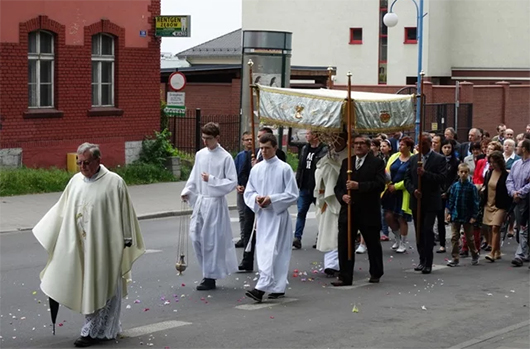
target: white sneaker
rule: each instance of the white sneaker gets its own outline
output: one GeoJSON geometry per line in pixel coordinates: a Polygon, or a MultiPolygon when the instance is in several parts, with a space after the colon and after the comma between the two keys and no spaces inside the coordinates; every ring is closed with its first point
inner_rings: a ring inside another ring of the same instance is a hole
{"type": "Polygon", "coordinates": [[[397,253],[402,253],[406,252],[407,248],[405,243],[401,241],[399,244],[399,246],[396,250],[397,253]]]}
{"type": "Polygon", "coordinates": [[[365,245],[361,244],[360,244],[356,250],[355,253],[358,254],[362,254],[366,253],[367,249],[365,245]]]}

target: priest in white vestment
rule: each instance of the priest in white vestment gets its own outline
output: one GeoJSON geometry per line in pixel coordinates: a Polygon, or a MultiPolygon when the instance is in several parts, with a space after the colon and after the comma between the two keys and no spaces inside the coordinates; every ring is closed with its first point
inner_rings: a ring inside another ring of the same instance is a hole
{"type": "Polygon", "coordinates": [[[101,152],[96,144],[84,143],[77,149],[78,163],[81,172],[73,176],[59,200],[33,229],[34,235],[48,253],[47,265],[40,275],[42,292],[60,304],[85,315],[85,324],[81,331],[81,335],[74,343],[76,347],[86,347],[97,343],[102,340],[116,338],[121,329],[120,319],[121,297],[127,296],[126,285],[133,262],[145,252],[144,245],[137,218],[124,181],[120,176],[101,165],[101,152]]]}
{"type": "Polygon", "coordinates": [[[341,206],[336,197],[334,190],[339,175],[342,162],[347,156],[346,142],[347,134],[343,132],[334,143],[330,145],[330,151],[326,156],[319,160],[316,166],[315,177],[315,187],[314,196],[316,199],[316,216],[318,224],[318,237],[316,246],[317,250],[325,253],[324,258],[324,272],[329,276],[335,276],[339,271],[338,248],[338,221],[341,206]]]}
{"type": "Polygon", "coordinates": [[[299,194],[295,176],[291,167],[276,156],[277,141],[275,136],[271,134],[264,134],[259,138],[260,146],[264,161],[259,162],[252,168],[244,195],[245,204],[256,213],[257,224],[255,232],[256,238],[256,254],[259,273],[259,279],[254,289],[245,294],[256,301],[261,302],[265,293],[269,293],[268,299],[275,299],[284,297],[286,288],[293,242],[292,223],[288,208],[297,201],[299,194]]]}
{"type": "Polygon", "coordinates": [[[236,188],[238,177],[232,156],[219,145],[220,131],[218,125],[210,122],[202,127],[202,137],[205,147],[195,154],[195,162],[189,178],[181,194],[182,199],[188,202],[193,209],[190,225],[190,235],[197,258],[202,269],[203,281],[197,286],[197,290],[211,290],[216,288],[216,280],[224,278],[238,270],[238,263],[234,244],[232,240],[231,224],[226,196],[236,188]]]}

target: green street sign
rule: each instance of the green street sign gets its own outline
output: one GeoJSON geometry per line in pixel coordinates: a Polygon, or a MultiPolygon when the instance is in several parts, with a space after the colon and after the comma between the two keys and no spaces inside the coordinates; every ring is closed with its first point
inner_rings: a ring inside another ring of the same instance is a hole
{"type": "Polygon", "coordinates": [[[190,37],[190,16],[155,16],[155,37],[190,37]]]}

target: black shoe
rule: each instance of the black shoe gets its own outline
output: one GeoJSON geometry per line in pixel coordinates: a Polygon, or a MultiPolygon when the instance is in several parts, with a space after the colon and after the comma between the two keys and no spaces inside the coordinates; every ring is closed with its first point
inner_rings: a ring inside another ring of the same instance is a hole
{"type": "Polygon", "coordinates": [[[484,251],[490,252],[492,249],[492,247],[490,246],[486,246],[484,249],[484,251]]]}
{"type": "Polygon", "coordinates": [[[461,251],[459,255],[461,256],[459,257],[469,257],[469,252],[467,251],[461,251]]]}
{"type": "Polygon", "coordinates": [[[301,240],[299,238],[295,238],[293,241],[293,247],[296,249],[301,249],[302,245],[301,244],[301,240]]]}
{"type": "Polygon", "coordinates": [[[417,271],[421,271],[426,267],[421,263],[415,267],[414,270],[417,271]]]}
{"type": "Polygon", "coordinates": [[[237,248],[241,248],[245,247],[243,241],[243,240],[240,239],[240,240],[235,243],[235,247],[237,248]]]}
{"type": "Polygon", "coordinates": [[[77,347],[88,347],[96,344],[101,341],[100,340],[96,338],[92,338],[88,336],[87,337],[81,336],[74,342],[74,346],[77,347]]]}
{"type": "Polygon", "coordinates": [[[336,276],[336,274],[340,271],[330,268],[326,268],[325,267],[324,272],[327,276],[336,276]]]}
{"type": "Polygon", "coordinates": [[[426,266],[422,269],[421,273],[422,271],[422,274],[430,274],[432,270],[432,267],[428,266],[426,266]]]}
{"type": "Polygon", "coordinates": [[[245,294],[250,298],[251,298],[257,302],[260,303],[262,302],[263,296],[266,293],[263,291],[261,291],[254,288],[254,289],[251,290],[246,292],[245,294]]]}
{"type": "Polygon", "coordinates": [[[238,270],[241,272],[246,272],[248,273],[253,272],[253,265],[249,264],[242,263],[238,266],[238,270]]]}
{"type": "Polygon", "coordinates": [[[375,278],[377,277],[370,277],[368,281],[370,283],[378,283],[380,282],[380,278],[379,277],[375,278]]]}
{"type": "Polygon", "coordinates": [[[519,267],[523,266],[523,260],[519,258],[516,258],[512,260],[511,263],[514,267],[519,267]]]}
{"type": "Polygon", "coordinates": [[[271,293],[268,295],[268,299],[276,299],[285,298],[285,293],[271,293]]]}
{"type": "Polygon", "coordinates": [[[311,247],[314,249],[316,249],[317,245],[315,244],[311,247]]]}
{"type": "Polygon", "coordinates": [[[200,291],[205,290],[212,290],[216,288],[216,284],[215,279],[208,278],[204,278],[201,282],[196,288],[196,289],[200,291]]]}

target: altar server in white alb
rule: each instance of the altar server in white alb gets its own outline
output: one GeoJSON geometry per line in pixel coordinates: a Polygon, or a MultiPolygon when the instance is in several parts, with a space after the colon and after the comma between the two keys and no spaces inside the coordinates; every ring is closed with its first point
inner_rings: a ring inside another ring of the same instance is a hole
{"type": "Polygon", "coordinates": [[[324,272],[329,276],[336,276],[339,271],[338,248],[338,222],[341,206],[336,197],[334,189],[340,173],[342,162],[347,156],[346,141],[347,137],[347,133],[341,133],[335,141],[330,146],[330,151],[326,156],[319,160],[316,166],[315,177],[315,187],[314,196],[316,199],[316,216],[318,224],[318,237],[316,246],[317,250],[325,253],[324,258],[324,272]]]}
{"type": "Polygon", "coordinates": [[[253,167],[244,194],[245,204],[255,212],[257,221],[255,233],[256,237],[256,251],[259,279],[254,289],[246,292],[247,296],[260,303],[265,293],[269,293],[268,299],[277,299],[285,296],[285,289],[288,282],[289,263],[291,257],[293,236],[292,231],[292,223],[288,208],[297,201],[299,194],[295,176],[290,166],[276,157],[277,141],[275,136],[267,133],[261,136],[259,140],[263,160],[253,167]]]}
{"type": "Polygon", "coordinates": [[[202,137],[205,147],[196,153],[194,165],[186,185],[181,194],[182,199],[190,204],[193,209],[190,225],[190,235],[197,258],[202,269],[203,281],[197,286],[197,290],[210,290],[216,288],[216,280],[221,279],[238,270],[238,263],[234,244],[232,240],[231,224],[226,196],[236,188],[237,182],[237,173],[232,156],[219,145],[220,133],[219,124],[210,122],[202,127],[202,137]]]}
{"type": "Polygon", "coordinates": [[[137,218],[124,179],[101,164],[101,153],[97,144],[83,143],[77,150],[77,163],[81,172],[73,176],[59,200],[33,229],[34,235],[48,253],[48,263],[40,275],[42,292],[60,304],[85,315],[85,324],[81,331],[81,336],[73,343],[77,347],[87,347],[106,339],[115,339],[121,330],[120,318],[121,298],[127,296],[126,283],[130,278],[130,272],[133,262],[145,252],[144,245],[137,218]]]}

